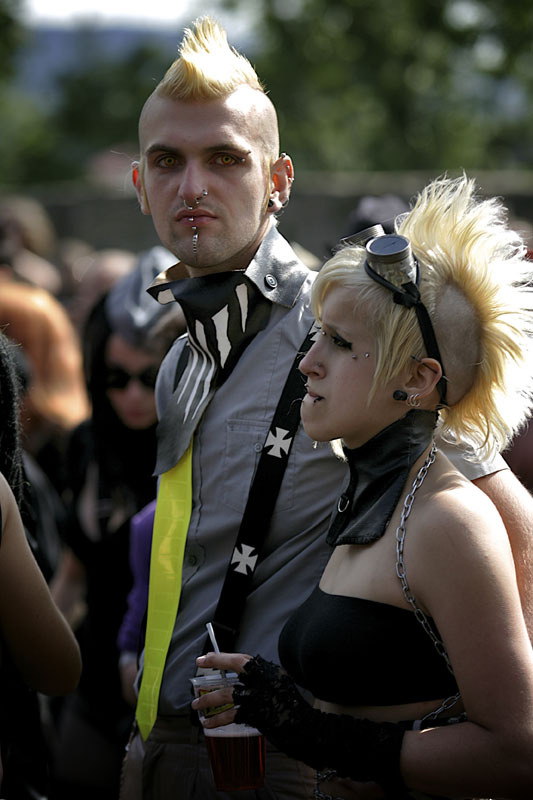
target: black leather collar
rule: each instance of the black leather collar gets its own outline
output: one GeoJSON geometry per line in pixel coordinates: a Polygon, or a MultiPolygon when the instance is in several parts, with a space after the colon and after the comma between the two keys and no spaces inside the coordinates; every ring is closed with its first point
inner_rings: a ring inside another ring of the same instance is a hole
{"type": "Polygon", "coordinates": [[[344,544],[368,544],[380,538],[384,533],[405,487],[407,476],[413,465],[431,442],[437,420],[437,412],[411,410],[406,415],[383,430],[361,447],[352,450],[344,448],[350,469],[350,473],[331,520],[326,542],[333,546],[344,544]]]}

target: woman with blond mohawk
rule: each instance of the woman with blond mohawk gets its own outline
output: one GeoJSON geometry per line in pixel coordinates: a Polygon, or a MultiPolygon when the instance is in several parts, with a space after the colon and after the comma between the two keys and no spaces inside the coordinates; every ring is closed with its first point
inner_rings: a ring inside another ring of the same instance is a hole
{"type": "Polygon", "coordinates": [[[530,799],[533,792],[533,654],[521,608],[511,547],[499,514],[483,492],[462,476],[438,447],[442,440],[467,443],[470,460],[480,460],[502,450],[527,418],[533,399],[531,268],[518,235],[506,226],[504,209],[498,200],[477,198],[473,181],[464,177],[436,180],[420,193],[411,211],[397,220],[396,233],[387,236],[372,228],[332,256],[312,287],[312,307],[320,327],[315,343],[299,365],[308,382],[301,414],[306,433],[314,440],[341,442],[350,472],[332,516],[327,539],[333,551],[318,586],[284,626],[278,646],[283,669],[261,657],[238,654],[207,654],[197,664],[240,672],[241,685],[193,701],[195,710],[233,700],[238,706],[203,723],[208,728],[238,720],[259,728],[276,746],[317,770],[316,798],[366,798],[489,797],[530,799]],[[314,708],[305,701],[296,686],[307,688],[317,699],[314,708]]]}

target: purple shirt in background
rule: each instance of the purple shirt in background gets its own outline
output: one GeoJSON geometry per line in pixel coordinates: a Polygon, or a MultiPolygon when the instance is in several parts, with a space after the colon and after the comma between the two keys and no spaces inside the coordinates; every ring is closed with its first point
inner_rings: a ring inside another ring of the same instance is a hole
{"type": "Polygon", "coordinates": [[[128,652],[137,654],[139,647],[139,639],[142,625],[147,606],[151,547],[156,501],[155,499],[132,517],[130,528],[130,552],[129,556],[130,566],[133,577],[133,585],[127,599],[127,609],[120,628],[117,641],[120,652],[128,652]]]}

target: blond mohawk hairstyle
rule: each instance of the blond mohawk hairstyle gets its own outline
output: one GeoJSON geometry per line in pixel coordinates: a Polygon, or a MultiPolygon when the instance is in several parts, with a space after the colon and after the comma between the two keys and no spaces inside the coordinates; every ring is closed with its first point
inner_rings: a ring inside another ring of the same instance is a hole
{"type": "Polygon", "coordinates": [[[450,407],[441,411],[442,433],[445,438],[470,446],[474,459],[493,456],[505,448],[531,412],[533,401],[533,377],[532,344],[533,313],[531,287],[532,265],[526,259],[524,246],[519,234],[507,225],[507,211],[498,198],[482,199],[476,196],[475,182],[464,176],[457,179],[439,179],[428,185],[419,195],[411,211],[398,220],[397,231],[409,239],[421,270],[421,295],[432,319],[449,383],[450,407]]]}
{"type": "Polygon", "coordinates": [[[241,86],[246,86],[264,93],[264,88],[248,59],[229,45],[226,32],[214,19],[207,16],[194,21],[194,30],[186,28],[178,52],[178,57],[171,65],[155,90],[157,94],[185,101],[205,101],[227,96],[241,86]]]}

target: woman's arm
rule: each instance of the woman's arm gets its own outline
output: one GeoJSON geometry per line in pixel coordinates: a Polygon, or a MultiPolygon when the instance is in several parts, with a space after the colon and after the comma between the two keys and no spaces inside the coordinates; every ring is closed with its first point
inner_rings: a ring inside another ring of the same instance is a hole
{"type": "Polygon", "coordinates": [[[434,618],[452,663],[468,719],[465,723],[405,734],[401,757],[402,774],[408,787],[435,794],[491,797],[530,798],[533,794],[533,656],[520,602],[513,559],[508,537],[500,517],[487,497],[471,485],[462,490],[440,493],[425,505],[414,536],[407,534],[405,554],[408,578],[416,598],[434,618]]]}
{"type": "Polygon", "coordinates": [[[499,511],[508,534],[512,550],[523,611],[530,638],[533,643],[533,497],[510,469],[505,469],[475,480],[474,483],[487,494],[499,511]]]}
{"type": "Polygon", "coordinates": [[[69,693],[75,689],[81,673],[81,662],[78,645],[67,623],[53,601],[49,590],[28,545],[16,501],[4,477],[0,474],[0,504],[2,511],[2,538],[0,546],[0,629],[3,640],[15,665],[24,681],[32,688],[40,692],[51,695],[69,693]]]}

